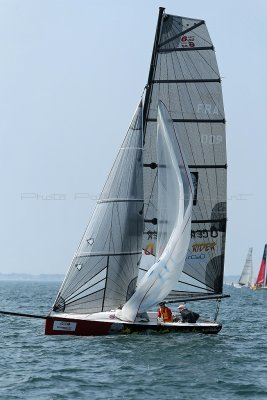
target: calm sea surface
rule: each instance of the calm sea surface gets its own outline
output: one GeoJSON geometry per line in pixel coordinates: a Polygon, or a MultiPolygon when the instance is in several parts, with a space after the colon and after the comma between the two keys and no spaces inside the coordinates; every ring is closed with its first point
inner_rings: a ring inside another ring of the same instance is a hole
{"type": "MultiPolygon", "coordinates": [[[[230,299],[223,300],[220,314],[223,330],[217,335],[189,334],[136,335],[100,337],[44,337],[44,321],[24,318],[0,316],[1,353],[0,358],[0,399],[10,400],[17,399],[37,400],[56,399],[139,399],[228,399],[267,399],[267,291],[254,291],[226,286],[224,292],[232,295],[230,299]]],[[[0,284],[0,309],[4,310],[42,314],[48,313],[60,284],[53,282],[2,282],[0,284]]],[[[204,302],[192,304],[191,308],[204,314],[209,310],[209,303],[204,302]]]]}

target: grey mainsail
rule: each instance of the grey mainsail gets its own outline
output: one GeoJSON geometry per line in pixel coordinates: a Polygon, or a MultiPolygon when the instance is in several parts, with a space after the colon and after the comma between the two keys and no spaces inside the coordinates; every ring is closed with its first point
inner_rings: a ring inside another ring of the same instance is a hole
{"type": "Polygon", "coordinates": [[[252,248],[249,248],[245,263],[243,269],[238,283],[242,286],[248,286],[252,285],[253,281],[253,273],[252,254],[252,248]]]}
{"type": "Polygon", "coordinates": [[[158,100],[162,100],[171,115],[175,131],[186,157],[194,185],[191,238],[186,260],[181,277],[168,299],[174,299],[222,294],[226,228],[226,151],[225,122],[220,77],[217,65],[214,48],[204,21],[165,14],[161,8],[159,16],[147,87],[144,108],[144,133],[145,137],[144,152],[144,191],[145,205],[144,209],[145,229],[142,260],[140,267],[139,280],[153,263],[157,248],[157,204],[158,200],[156,142],[156,116],[158,100]]]}
{"type": "Polygon", "coordinates": [[[141,102],[133,118],[124,141],[101,194],[94,212],[59,292],[53,308],[54,311],[63,311],[69,313],[93,313],[113,309],[126,302],[135,290],[138,273],[138,263],[142,250],[143,220],[143,141],[142,108],[141,102]]]}

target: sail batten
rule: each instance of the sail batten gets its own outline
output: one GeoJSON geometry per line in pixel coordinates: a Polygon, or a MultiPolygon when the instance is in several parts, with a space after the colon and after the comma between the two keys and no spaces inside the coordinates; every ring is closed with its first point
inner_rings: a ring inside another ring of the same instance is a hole
{"type": "Polygon", "coordinates": [[[209,50],[214,51],[214,47],[212,46],[205,46],[207,47],[202,46],[204,47],[199,47],[189,48],[191,47],[183,48],[170,48],[162,50],[161,48],[159,51],[159,53],[162,54],[166,53],[188,51],[186,52],[195,51],[202,51],[209,50]]]}

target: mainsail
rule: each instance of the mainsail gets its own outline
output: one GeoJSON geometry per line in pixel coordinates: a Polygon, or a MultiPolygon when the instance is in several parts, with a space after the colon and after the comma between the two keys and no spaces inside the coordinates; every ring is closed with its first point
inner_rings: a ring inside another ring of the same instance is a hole
{"type": "Polygon", "coordinates": [[[253,277],[253,273],[252,254],[252,248],[249,248],[247,256],[242,272],[238,283],[242,286],[250,286],[252,283],[253,277]]]}
{"type": "Polygon", "coordinates": [[[93,313],[113,309],[126,302],[131,296],[135,290],[138,273],[138,263],[142,250],[143,220],[143,130],[142,118],[143,112],[141,102],[133,118],[124,141],[98,201],[97,205],[60,290],[53,308],[54,311],[63,311],[67,313],[93,313]]]}
{"type": "Polygon", "coordinates": [[[225,122],[220,77],[217,65],[214,48],[204,21],[165,14],[162,8],[160,10],[144,105],[144,165],[145,231],[143,245],[143,254],[140,266],[139,280],[154,263],[157,252],[157,236],[159,232],[157,221],[158,199],[156,138],[157,108],[159,100],[163,101],[170,113],[174,127],[176,137],[180,143],[188,163],[194,187],[191,239],[183,271],[175,289],[167,299],[174,300],[184,298],[222,295],[226,228],[226,151],[225,122]]]}
{"type": "Polygon", "coordinates": [[[266,259],[267,247],[267,243],[264,248],[263,256],[262,259],[259,271],[256,282],[256,286],[262,287],[267,286],[267,282],[266,265],[266,259]]]}
{"type": "Polygon", "coordinates": [[[145,312],[155,306],[167,296],[173,288],[174,282],[179,280],[184,264],[190,239],[192,203],[193,197],[193,186],[189,171],[187,167],[185,158],[180,145],[176,138],[171,118],[165,106],[160,102],[158,106],[157,125],[157,161],[158,173],[157,177],[158,187],[158,207],[157,220],[158,229],[157,252],[154,265],[147,272],[138,286],[136,291],[121,310],[116,311],[116,317],[133,322],[138,312],[145,312]]]}

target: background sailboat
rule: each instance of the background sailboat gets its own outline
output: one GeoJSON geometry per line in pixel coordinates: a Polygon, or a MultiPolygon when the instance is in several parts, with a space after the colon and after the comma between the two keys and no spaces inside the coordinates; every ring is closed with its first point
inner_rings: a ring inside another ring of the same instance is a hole
{"type": "Polygon", "coordinates": [[[253,283],[253,272],[252,253],[253,248],[249,248],[247,256],[241,275],[239,280],[237,284],[235,284],[233,285],[237,288],[246,287],[251,287],[251,286],[253,283]]]}
{"type": "Polygon", "coordinates": [[[265,244],[263,255],[260,267],[256,281],[254,287],[253,285],[253,289],[267,289],[267,277],[266,264],[266,260],[267,244],[265,244]]]}

